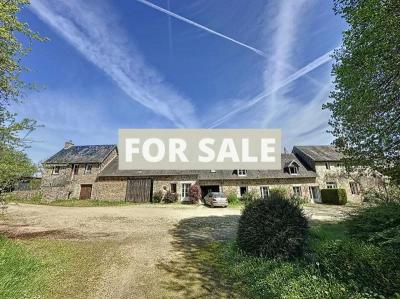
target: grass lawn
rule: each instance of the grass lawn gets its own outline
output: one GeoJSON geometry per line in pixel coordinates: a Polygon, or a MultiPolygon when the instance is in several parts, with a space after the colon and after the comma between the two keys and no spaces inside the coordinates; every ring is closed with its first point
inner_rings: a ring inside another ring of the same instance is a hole
{"type": "MultiPolygon", "coordinates": [[[[0,236],[0,298],[86,298],[98,279],[101,273],[103,268],[107,266],[105,262],[107,255],[115,251],[112,243],[108,242],[77,241],[57,240],[40,239],[26,240],[13,240],[0,236]]],[[[110,259],[118,261],[118,253],[112,253],[116,255],[110,259]]]]}
{"type": "Polygon", "coordinates": [[[335,224],[314,224],[311,229],[308,250],[303,258],[290,261],[266,259],[248,256],[240,251],[234,241],[222,242],[214,242],[210,245],[202,248],[198,253],[198,258],[208,265],[214,268],[221,276],[229,281],[234,289],[241,293],[244,298],[400,298],[400,271],[398,266],[400,259],[395,252],[391,252],[370,244],[352,240],[346,235],[346,226],[340,222],[335,224]]]}

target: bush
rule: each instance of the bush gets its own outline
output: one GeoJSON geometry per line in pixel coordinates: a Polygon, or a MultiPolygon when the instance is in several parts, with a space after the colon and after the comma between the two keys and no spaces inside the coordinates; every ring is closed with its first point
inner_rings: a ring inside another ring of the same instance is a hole
{"type": "Polygon", "coordinates": [[[240,203],[240,201],[236,193],[235,193],[232,192],[228,194],[227,199],[229,204],[231,205],[235,205],[240,203]]]}
{"type": "Polygon", "coordinates": [[[189,191],[189,203],[195,204],[199,203],[199,202],[202,198],[202,192],[201,188],[198,184],[194,184],[190,186],[189,191]]]}
{"type": "Polygon", "coordinates": [[[276,196],[268,200],[256,200],[250,203],[246,206],[240,219],[237,235],[237,242],[239,247],[245,252],[254,256],[273,258],[292,258],[302,255],[307,235],[308,227],[308,223],[303,211],[299,206],[276,196]]]}
{"type": "Polygon", "coordinates": [[[348,218],[346,219],[345,223],[348,229],[348,231],[351,237],[355,238],[381,246],[386,246],[391,247],[400,251],[400,203],[391,202],[393,203],[381,203],[375,206],[365,207],[357,211],[348,218]]]}
{"type": "Polygon", "coordinates": [[[246,192],[242,195],[240,200],[244,202],[244,203],[248,203],[253,201],[259,198],[259,196],[258,196],[256,191],[255,190],[251,190],[246,192]]]}
{"type": "Polygon", "coordinates": [[[269,192],[269,196],[272,197],[284,198],[288,198],[288,193],[287,189],[286,189],[282,187],[277,187],[275,188],[271,188],[269,192]]]}
{"type": "Polygon", "coordinates": [[[172,191],[167,191],[165,195],[163,200],[165,204],[166,203],[172,203],[177,202],[178,198],[178,195],[175,193],[170,192],[172,191]]]}
{"type": "Polygon", "coordinates": [[[347,195],[345,189],[321,189],[321,199],[322,203],[327,204],[341,205],[345,205],[347,202],[347,195]]]}
{"type": "Polygon", "coordinates": [[[374,293],[383,295],[392,296],[400,290],[400,258],[391,251],[357,240],[346,239],[344,240],[331,240],[323,242],[316,247],[315,252],[315,257],[318,262],[322,276],[329,278],[333,278],[347,284],[359,292],[374,293]]]}
{"type": "Polygon", "coordinates": [[[293,203],[298,205],[302,205],[310,202],[308,198],[299,196],[291,196],[288,200],[293,203]]]}
{"type": "Polygon", "coordinates": [[[162,201],[163,197],[163,192],[160,190],[156,192],[153,195],[152,199],[152,203],[160,203],[162,201]]]}

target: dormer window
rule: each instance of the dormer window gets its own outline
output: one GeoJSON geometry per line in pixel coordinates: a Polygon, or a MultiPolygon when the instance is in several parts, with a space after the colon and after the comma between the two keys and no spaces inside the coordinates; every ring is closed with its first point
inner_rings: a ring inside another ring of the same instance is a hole
{"type": "Polygon", "coordinates": [[[285,166],[287,167],[287,172],[288,170],[289,174],[294,175],[298,175],[299,173],[299,165],[296,161],[292,160],[292,161],[288,163],[287,162],[285,166]]]}
{"type": "Polygon", "coordinates": [[[52,172],[53,175],[58,175],[60,172],[60,166],[54,166],[52,172]]]}
{"type": "Polygon", "coordinates": [[[92,165],[90,164],[86,164],[85,167],[85,172],[83,173],[87,174],[91,174],[92,169],[92,165]]]}
{"type": "Polygon", "coordinates": [[[247,174],[247,170],[239,169],[237,171],[238,176],[246,176],[247,174]]]}
{"type": "Polygon", "coordinates": [[[298,167],[295,166],[291,166],[287,169],[289,169],[289,173],[292,175],[297,175],[298,173],[298,167]]]}

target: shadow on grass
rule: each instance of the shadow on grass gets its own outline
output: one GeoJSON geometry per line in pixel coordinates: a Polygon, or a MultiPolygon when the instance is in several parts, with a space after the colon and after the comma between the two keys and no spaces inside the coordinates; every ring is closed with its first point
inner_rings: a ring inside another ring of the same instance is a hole
{"type": "Polygon", "coordinates": [[[177,297],[192,298],[234,298],[239,297],[232,288],[229,283],[218,274],[213,267],[212,255],[208,254],[212,247],[210,245],[214,241],[219,241],[230,240],[235,238],[238,221],[240,216],[236,215],[229,215],[227,216],[220,216],[198,217],[181,220],[170,232],[173,237],[173,253],[172,260],[158,263],[158,267],[164,270],[167,274],[163,280],[162,286],[166,291],[176,293],[177,297]]]}

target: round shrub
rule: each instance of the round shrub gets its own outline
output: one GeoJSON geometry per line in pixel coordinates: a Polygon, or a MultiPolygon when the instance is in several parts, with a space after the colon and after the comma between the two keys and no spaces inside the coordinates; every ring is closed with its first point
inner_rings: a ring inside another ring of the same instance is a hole
{"type": "Polygon", "coordinates": [[[199,203],[199,202],[202,198],[202,193],[201,188],[198,184],[194,184],[190,186],[188,194],[189,196],[189,203],[195,204],[199,203]]]}
{"type": "Polygon", "coordinates": [[[237,241],[239,248],[250,255],[269,258],[281,258],[288,259],[302,255],[306,240],[308,229],[308,222],[302,209],[296,204],[275,196],[267,200],[256,200],[251,202],[246,206],[240,219],[237,235],[237,241]]]}
{"type": "Polygon", "coordinates": [[[170,192],[172,191],[167,191],[165,195],[163,200],[165,204],[166,203],[173,203],[177,201],[178,199],[178,195],[175,193],[170,192]]]}

